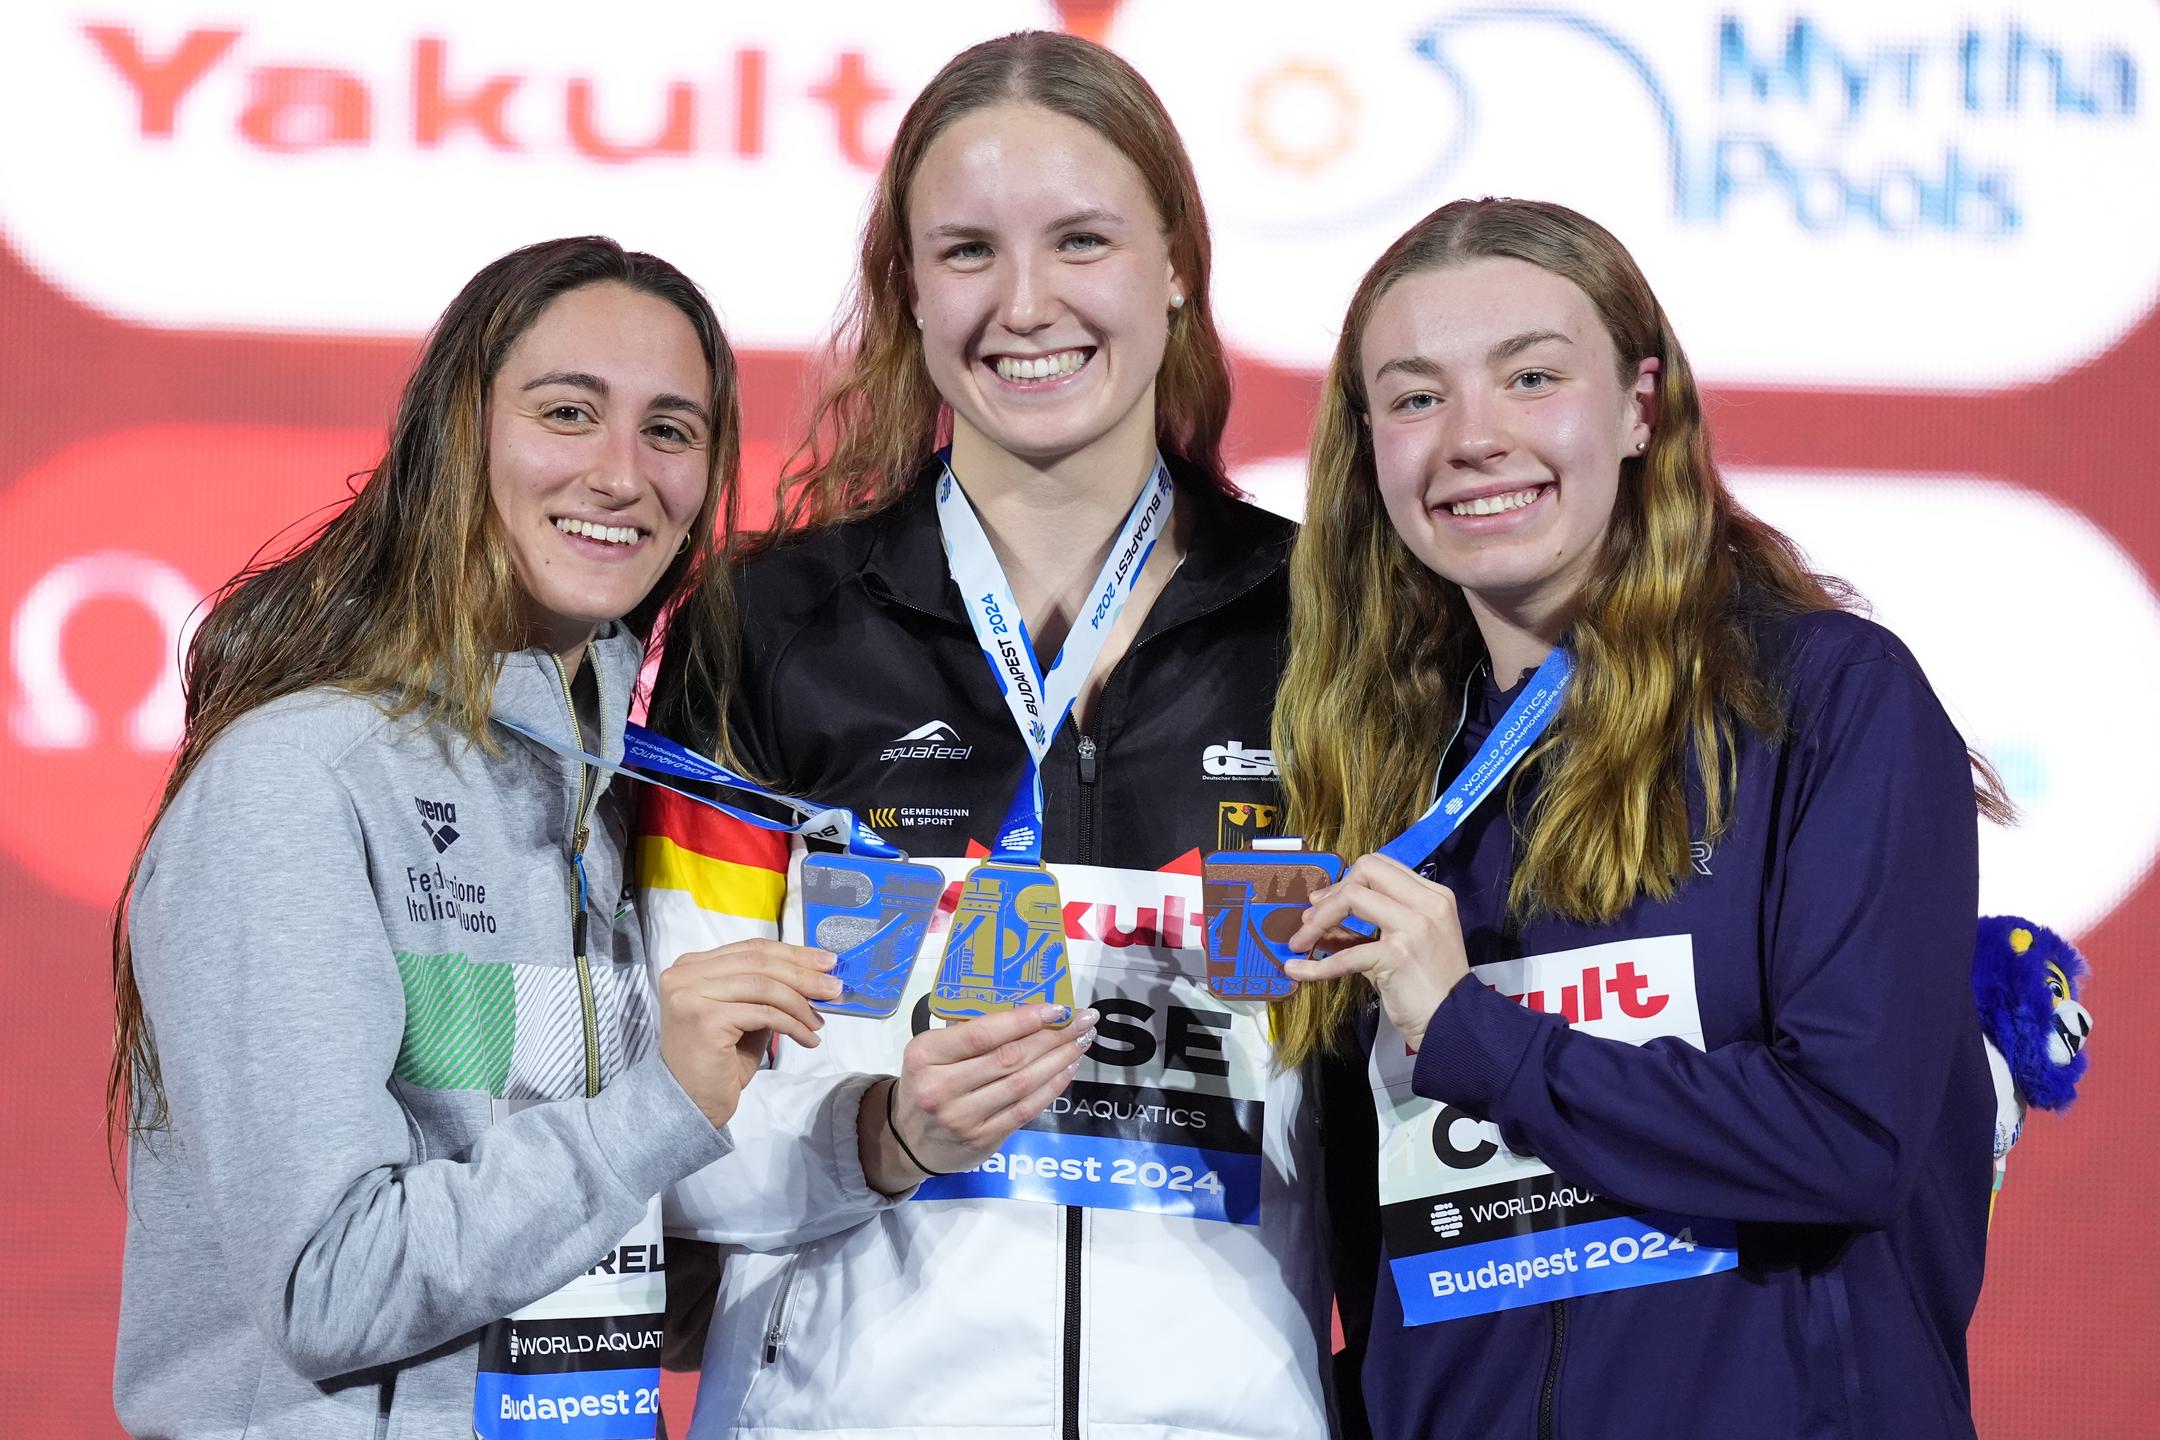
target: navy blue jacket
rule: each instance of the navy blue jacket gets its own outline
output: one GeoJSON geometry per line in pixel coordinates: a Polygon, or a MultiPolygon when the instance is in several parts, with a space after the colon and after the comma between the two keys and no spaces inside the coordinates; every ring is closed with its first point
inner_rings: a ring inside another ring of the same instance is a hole
{"type": "MultiPolygon", "coordinates": [[[[1901,1437],[1973,1436],[1964,1335],[1981,1285],[1990,1181],[1992,1096],[1968,983],[1977,897],[1976,814],[1965,746],[1908,651],[1886,630],[1851,614],[1826,612],[1762,626],[1765,662],[1784,679],[1788,731],[1776,745],[1742,732],[1730,822],[1669,902],[1641,899],[1608,925],[1538,919],[1517,929],[1504,912],[1517,837],[1500,794],[1471,816],[1426,870],[1456,894],[1472,964],[1647,936],[1691,937],[1705,1049],[1665,1040],[1638,1047],[1579,1033],[1466,977],[1437,1009],[1416,1060],[1415,1091],[1497,1124],[1510,1149],[1542,1159],[1560,1178],[1632,1206],[1739,1222],[1737,1270],[1407,1328],[1376,1223],[1372,1100],[1362,1065],[1330,1066],[1326,1137],[1346,1325],[1373,1434],[1382,1437],[1901,1437]]],[[[1486,684],[1447,763],[1458,768],[1513,697],[1486,684]]]]}

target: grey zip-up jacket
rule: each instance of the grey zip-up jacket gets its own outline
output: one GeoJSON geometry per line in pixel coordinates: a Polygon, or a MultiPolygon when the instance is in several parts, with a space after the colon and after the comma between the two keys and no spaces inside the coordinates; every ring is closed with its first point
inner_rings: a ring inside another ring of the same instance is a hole
{"type": "MultiPolygon", "coordinates": [[[[658,1054],[656,1005],[625,874],[626,788],[499,727],[494,758],[447,727],[388,719],[370,698],[322,688],[270,703],[240,719],[211,747],[159,823],[138,874],[130,916],[136,973],[156,1042],[172,1124],[134,1143],[114,1396],[120,1420],[134,1436],[428,1440],[470,1437],[478,1330],[586,1272],[642,1217],[650,1197],[731,1148],[677,1084],[658,1054]],[[572,846],[582,828],[590,899],[585,966],[574,957],[572,846]],[[555,1100],[494,1119],[496,1099],[555,1100]]],[[[554,657],[538,649],[504,657],[496,714],[553,736],[573,733],[569,696],[554,657]]],[[[618,626],[587,653],[599,681],[603,733],[585,747],[617,759],[641,646],[618,626]]]]}

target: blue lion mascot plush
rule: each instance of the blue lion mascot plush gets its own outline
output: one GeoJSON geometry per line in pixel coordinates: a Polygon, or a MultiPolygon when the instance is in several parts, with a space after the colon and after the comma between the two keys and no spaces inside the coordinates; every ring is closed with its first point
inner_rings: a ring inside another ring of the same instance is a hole
{"type": "Polygon", "coordinates": [[[2028,1107],[2060,1111],[2072,1102],[2089,1063],[2083,1047],[2092,1027],[2092,1016],[2080,1002],[2081,982],[2089,972],[2083,959],[2065,939],[2046,927],[2017,916],[1986,916],[1979,918],[1973,972],[1974,992],[1997,1098],[1994,1191],[1999,1194],[2009,1151],[2019,1138],[2028,1107]]]}

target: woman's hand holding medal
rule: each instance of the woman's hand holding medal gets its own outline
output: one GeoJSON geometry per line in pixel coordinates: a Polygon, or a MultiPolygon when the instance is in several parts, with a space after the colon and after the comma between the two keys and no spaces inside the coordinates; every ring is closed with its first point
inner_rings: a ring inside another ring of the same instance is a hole
{"type": "Polygon", "coordinates": [[[1469,968],[1453,892],[1385,856],[1370,853],[1357,861],[1336,884],[1314,891],[1301,928],[1287,941],[1290,950],[1317,957],[1286,962],[1284,972],[1301,983],[1363,973],[1374,987],[1389,1018],[1411,1048],[1417,1049],[1432,1014],[1469,968]],[[1367,939],[1338,927],[1351,915],[1378,928],[1378,937],[1367,939]]]}
{"type": "Polygon", "coordinates": [[[1094,1036],[1097,1013],[1086,1009],[1073,1016],[1061,1006],[1036,1004],[930,1029],[913,1037],[904,1053],[901,1075],[865,1094],[858,1129],[863,1170],[871,1186],[890,1195],[908,1190],[926,1178],[972,1168],[997,1151],[1014,1131],[1041,1113],[1069,1084],[1094,1036]]]}
{"type": "Polygon", "coordinates": [[[775,1033],[807,1046],[817,1046],[823,1021],[810,1003],[838,997],[841,984],[829,973],[836,960],[830,952],[765,940],[749,940],[684,955],[659,975],[660,1051],[664,1062],[681,1087],[716,1127],[726,1124],[738,1106],[742,1091],[763,1061],[775,1033]]]}

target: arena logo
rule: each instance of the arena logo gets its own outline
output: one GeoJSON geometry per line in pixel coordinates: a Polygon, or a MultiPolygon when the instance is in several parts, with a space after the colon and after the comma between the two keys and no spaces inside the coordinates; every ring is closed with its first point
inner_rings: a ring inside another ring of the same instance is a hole
{"type": "Polygon", "coordinates": [[[241,568],[265,537],[344,496],[344,477],[367,464],[382,437],[375,433],[207,427],[150,427],[68,448],[14,479],[0,497],[0,520],[12,542],[0,570],[0,761],[11,776],[12,803],[0,808],[0,844],[17,864],[65,895],[100,908],[114,900],[181,736],[185,715],[179,665],[211,590],[241,568]],[[218,496],[214,513],[203,509],[201,496],[218,496]]]}
{"type": "Polygon", "coordinates": [[[466,276],[496,254],[545,235],[602,231],[675,260],[714,289],[737,344],[800,349],[823,332],[844,282],[870,181],[906,101],[950,54],[993,33],[1058,22],[1054,6],[973,0],[904,12],[860,2],[762,10],[625,3],[601,27],[400,0],[362,7],[299,7],[245,0],[202,9],[127,0],[112,5],[43,5],[20,17],[0,58],[0,128],[39,139],[0,156],[0,230],[33,265],[82,300],[116,316],[163,326],[419,334],[466,276]],[[157,217],[162,262],[146,268],[132,252],[145,215],[157,217]],[[342,223],[360,215],[426,217],[424,223],[342,223]]]}
{"type": "Polygon", "coordinates": [[[2140,0],[1974,12],[1940,3],[1876,6],[1590,0],[1565,5],[1306,8],[1277,26],[1214,27],[1168,0],[1144,0],[1123,10],[1114,38],[1162,90],[1210,184],[1222,325],[1238,345],[1290,366],[1324,364],[1357,275],[1406,225],[1455,195],[1522,195],[1561,200],[1602,221],[1634,249],[1682,330],[1698,369],[1717,380],[1998,385],[2054,374],[2102,350],[2149,306],[2160,287],[2160,254],[2143,240],[2160,220],[2160,188],[2134,182],[2160,162],[2160,125],[2147,92],[2160,47],[2160,11],[2140,0]],[[1210,65],[1183,64],[1205,31],[1210,65]],[[1862,327],[1881,341],[1851,344],[1862,327]]]}

